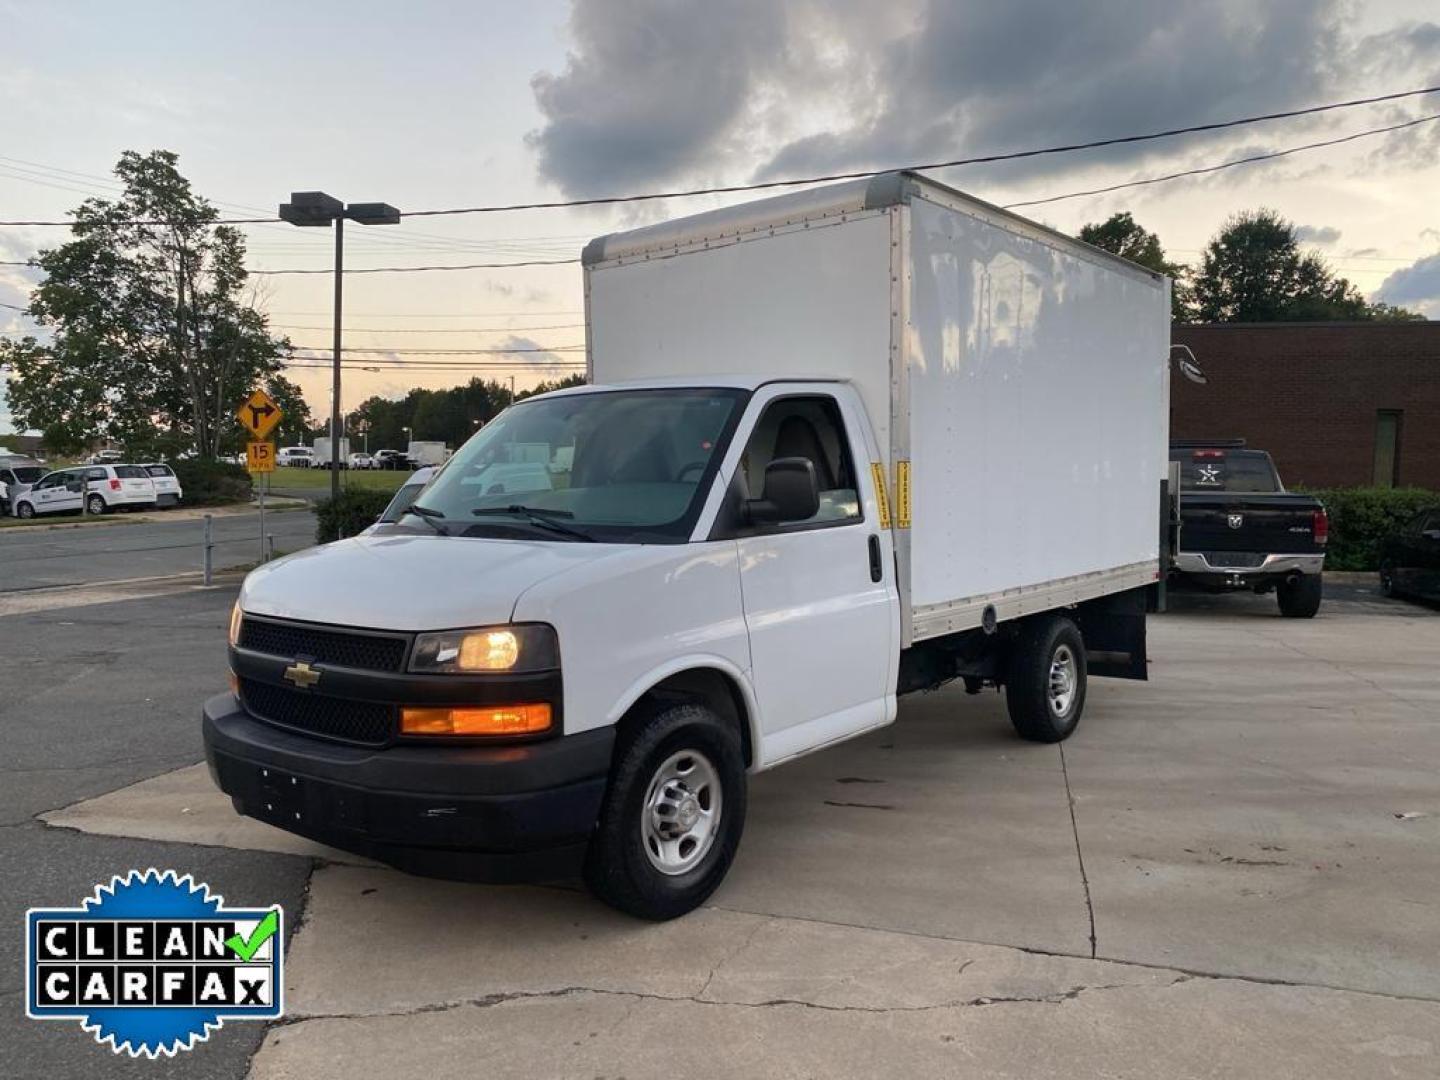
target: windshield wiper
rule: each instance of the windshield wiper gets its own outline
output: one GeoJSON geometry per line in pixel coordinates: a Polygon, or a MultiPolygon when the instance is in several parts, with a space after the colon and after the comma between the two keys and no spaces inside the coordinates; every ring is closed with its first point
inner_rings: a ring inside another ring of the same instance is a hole
{"type": "Polygon", "coordinates": [[[573,518],[573,513],[561,510],[554,510],[516,505],[503,507],[491,507],[472,509],[472,515],[479,516],[508,515],[522,517],[532,524],[544,528],[561,535],[565,535],[584,542],[596,542],[594,537],[580,530],[563,524],[558,518],[573,518]]]}
{"type": "Polygon", "coordinates": [[[441,522],[446,517],[442,512],[426,507],[413,504],[405,511],[419,517],[440,535],[449,537],[450,533],[441,522]]]}

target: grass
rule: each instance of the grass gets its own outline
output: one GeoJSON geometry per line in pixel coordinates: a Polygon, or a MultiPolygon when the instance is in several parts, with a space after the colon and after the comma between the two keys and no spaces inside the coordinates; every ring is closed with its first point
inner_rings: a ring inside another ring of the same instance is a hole
{"type": "MultiPolygon", "coordinates": [[[[322,469],[278,468],[270,476],[268,489],[276,492],[293,491],[327,492],[331,481],[331,471],[322,469]]],[[[342,470],[340,474],[342,488],[352,488],[392,492],[398,489],[411,475],[408,471],[392,470],[342,470]]]]}

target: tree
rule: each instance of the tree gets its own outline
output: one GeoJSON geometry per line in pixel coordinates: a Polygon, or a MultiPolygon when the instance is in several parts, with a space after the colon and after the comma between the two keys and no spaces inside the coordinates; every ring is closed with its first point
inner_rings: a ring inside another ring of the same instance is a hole
{"type": "Polygon", "coordinates": [[[1186,280],[1188,267],[1167,260],[1158,236],[1138,224],[1128,211],[1113,215],[1103,223],[1086,225],[1080,230],[1079,240],[1112,253],[1172,279],[1172,319],[1177,322],[1189,321],[1189,290],[1186,280]]]}
{"type": "Polygon", "coordinates": [[[243,237],[234,228],[216,224],[218,214],[178,171],[176,154],[157,150],[143,156],[127,150],[114,170],[125,189],[116,200],[89,198],[75,211],[70,241],[31,260],[46,276],[30,297],[29,315],[53,332],[50,340],[0,343],[0,362],[11,365],[9,401],[18,426],[40,429],[52,450],[75,451],[100,438],[135,446],[175,445],[189,447],[203,457],[213,456],[233,429],[232,413],[244,391],[267,382],[284,390],[279,372],[291,348],[287,339],[272,337],[248,290],[243,237]]]}
{"type": "Polygon", "coordinates": [[[1412,313],[1385,305],[1371,306],[1347,279],[1338,277],[1318,253],[1302,253],[1292,224],[1273,210],[1262,209],[1233,215],[1207,247],[1193,285],[1197,319],[1207,322],[1259,322],[1282,321],[1397,320],[1409,318],[1412,313]]]}

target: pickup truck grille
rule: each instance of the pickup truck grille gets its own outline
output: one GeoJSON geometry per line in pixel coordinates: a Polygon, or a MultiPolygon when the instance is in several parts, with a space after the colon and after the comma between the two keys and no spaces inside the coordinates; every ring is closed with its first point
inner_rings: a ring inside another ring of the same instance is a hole
{"type": "Polygon", "coordinates": [[[1205,551],[1201,553],[1212,567],[1254,568],[1262,565],[1266,557],[1265,553],[1228,551],[1205,551]]]}
{"type": "Polygon", "coordinates": [[[396,707],[392,705],[330,697],[307,691],[295,690],[250,679],[240,679],[240,698],[247,710],[257,718],[272,724],[331,739],[368,745],[382,745],[390,741],[396,728],[396,707]]]}
{"type": "Polygon", "coordinates": [[[402,671],[408,642],[404,636],[365,634],[325,629],[299,624],[275,622],[247,617],[242,622],[239,644],[241,648],[289,659],[302,657],[316,662],[357,669],[380,671],[402,671]]]}

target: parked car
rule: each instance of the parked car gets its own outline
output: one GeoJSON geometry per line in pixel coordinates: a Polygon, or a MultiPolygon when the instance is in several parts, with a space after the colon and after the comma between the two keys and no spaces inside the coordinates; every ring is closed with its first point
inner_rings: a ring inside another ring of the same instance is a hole
{"type": "Polygon", "coordinates": [[[181,501],[183,493],[179,480],[171,467],[163,463],[151,463],[140,466],[147,472],[155,486],[157,507],[177,506],[181,501]]]}
{"type": "Polygon", "coordinates": [[[121,462],[124,455],[121,450],[111,449],[105,449],[96,452],[86,458],[84,463],[95,465],[115,464],[121,462]]]}
{"type": "Polygon", "coordinates": [[[410,469],[414,467],[404,452],[392,449],[380,449],[373,454],[373,467],[380,469],[395,470],[410,469]]]}
{"type": "Polygon", "coordinates": [[[1400,529],[1383,539],[1380,546],[1379,574],[1382,591],[1389,596],[1411,596],[1440,601],[1440,503],[1418,513],[1400,529]]]}
{"type": "Polygon", "coordinates": [[[155,484],[145,469],[135,465],[78,466],[48,473],[16,500],[15,514],[22,518],[30,518],[40,514],[82,511],[98,515],[117,508],[153,507],[157,504],[155,484]]]}
{"type": "Polygon", "coordinates": [[[0,513],[13,514],[15,501],[35,483],[44,476],[47,470],[43,466],[36,464],[7,463],[0,464],[0,495],[0,513]]]}
{"type": "Polygon", "coordinates": [[[349,454],[349,468],[360,470],[368,470],[374,467],[373,458],[368,453],[358,452],[349,454]]]}
{"type": "Polygon", "coordinates": [[[282,467],[294,467],[309,468],[312,462],[314,455],[312,448],[301,446],[294,446],[280,448],[276,455],[276,465],[282,467]]]}
{"type": "Polygon", "coordinates": [[[1286,492],[1268,452],[1246,448],[1243,440],[1193,442],[1177,441],[1171,443],[1170,460],[1180,465],[1180,547],[1168,576],[1171,583],[1212,592],[1247,590],[1262,594],[1274,590],[1282,616],[1308,619],[1317,613],[1323,596],[1322,573],[1328,534],[1328,517],[1322,504],[1310,495],[1286,492]]]}

